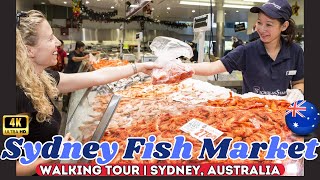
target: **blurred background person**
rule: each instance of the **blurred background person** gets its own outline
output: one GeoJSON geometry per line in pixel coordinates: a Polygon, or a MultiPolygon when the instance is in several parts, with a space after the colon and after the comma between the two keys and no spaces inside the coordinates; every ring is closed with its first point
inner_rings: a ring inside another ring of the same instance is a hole
{"type": "Polygon", "coordinates": [[[256,40],[260,38],[260,37],[257,31],[256,30],[256,25],[254,25],[252,31],[253,31],[249,36],[249,42],[255,41],[256,40]]]}
{"type": "Polygon", "coordinates": [[[82,61],[87,60],[89,60],[89,55],[84,53],[85,48],[85,44],[81,41],[77,41],[76,43],[75,50],[70,52],[68,58],[68,62],[66,67],[65,68],[64,73],[77,73],[82,62],[82,61]]]}
{"type": "MultiPolygon", "coordinates": [[[[65,68],[64,73],[77,73],[82,62],[82,61],[87,60],[89,60],[89,55],[84,53],[85,48],[85,44],[81,41],[77,41],[76,43],[75,50],[70,52],[68,58],[68,62],[65,68]]],[[[63,95],[63,104],[62,111],[66,113],[69,105],[69,101],[71,96],[71,91],[70,93],[63,95]]]]}
{"type": "Polygon", "coordinates": [[[49,67],[49,69],[56,71],[62,72],[64,70],[67,60],[67,53],[63,50],[64,46],[64,42],[62,40],[58,40],[61,42],[61,45],[57,47],[57,61],[56,65],[52,66],[49,67]]]}
{"type": "Polygon", "coordinates": [[[61,45],[57,47],[58,56],[59,56],[62,61],[62,68],[60,72],[62,72],[66,66],[68,62],[68,59],[66,51],[64,51],[64,41],[60,39],[59,40],[61,43],[61,45]]]}
{"type": "Polygon", "coordinates": [[[190,43],[190,45],[192,48],[193,52],[193,56],[190,60],[191,62],[196,63],[198,62],[198,57],[197,44],[195,43],[190,43]]]}
{"type": "Polygon", "coordinates": [[[239,46],[244,44],[242,40],[237,38],[238,37],[232,36],[231,39],[233,41],[232,48],[231,50],[227,50],[224,52],[224,56],[225,56],[234,49],[238,47],[239,46]]]}

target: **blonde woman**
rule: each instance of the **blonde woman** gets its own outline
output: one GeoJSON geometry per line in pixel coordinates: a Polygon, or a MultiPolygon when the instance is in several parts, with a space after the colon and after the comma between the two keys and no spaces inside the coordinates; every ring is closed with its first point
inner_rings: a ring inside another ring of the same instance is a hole
{"type": "MultiPolygon", "coordinates": [[[[17,113],[29,114],[31,120],[30,125],[30,131],[29,135],[25,136],[26,141],[34,142],[39,141],[43,143],[51,140],[53,136],[58,134],[61,119],[61,115],[50,100],[55,97],[60,93],[68,93],[76,90],[93,86],[105,84],[114,81],[130,76],[138,72],[150,74],[152,69],[159,67],[153,63],[148,63],[130,64],[126,66],[120,67],[105,68],[91,72],[84,73],[66,74],[54,71],[45,71],[46,68],[57,64],[57,48],[61,43],[53,34],[51,27],[45,17],[40,11],[32,10],[25,13],[24,17],[20,17],[17,24],[16,37],[16,76],[17,102],[17,113]]],[[[21,168],[19,163],[17,163],[17,175],[31,175],[35,174],[35,170],[37,165],[44,162],[41,158],[31,165],[21,168]]],[[[66,140],[70,139],[69,135],[65,137],[66,140]]]]}

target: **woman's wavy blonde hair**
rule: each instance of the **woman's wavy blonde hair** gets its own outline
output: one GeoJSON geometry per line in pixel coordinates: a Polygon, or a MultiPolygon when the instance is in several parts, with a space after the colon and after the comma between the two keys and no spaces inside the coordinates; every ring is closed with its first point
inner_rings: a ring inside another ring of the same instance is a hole
{"type": "Polygon", "coordinates": [[[46,20],[45,16],[40,12],[35,10],[27,11],[27,17],[20,17],[20,23],[16,31],[16,85],[22,88],[27,97],[31,99],[33,106],[37,111],[36,120],[39,122],[49,121],[53,113],[54,108],[49,98],[53,98],[58,95],[58,91],[55,79],[52,77],[45,71],[39,74],[36,73],[35,68],[28,56],[27,49],[26,45],[30,46],[34,46],[38,43],[38,39],[37,28],[41,22],[46,20]]]}

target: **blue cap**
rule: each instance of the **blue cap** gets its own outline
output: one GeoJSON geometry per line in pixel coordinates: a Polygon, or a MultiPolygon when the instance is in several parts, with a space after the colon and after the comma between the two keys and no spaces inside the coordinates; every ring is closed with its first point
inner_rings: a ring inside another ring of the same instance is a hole
{"type": "Polygon", "coordinates": [[[292,15],[292,9],[290,5],[287,0],[270,0],[264,4],[260,7],[252,7],[250,10],[250,12],[254,13],[258,13],[261,11],[265,13],[268,16],[272,18],[277,19],[283,18],[284,20],[288,21],[292,15]]]}

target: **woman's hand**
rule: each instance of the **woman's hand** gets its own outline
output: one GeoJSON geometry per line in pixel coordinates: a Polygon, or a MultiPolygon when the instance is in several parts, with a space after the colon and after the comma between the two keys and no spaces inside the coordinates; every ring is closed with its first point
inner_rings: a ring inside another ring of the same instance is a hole
{"type": "Polygon", "coordinates": [[[144,63],[138,63],[136,64],[137,70],[138,72],[142,72],[146,74],[151,75],[153,69],[161,69],[162,67],[162,66],[153,62],[146,62],[144,63]]]}
{"type": "Polygon", "coordinates": [[[64,137],[63,141],[67,141],[74,142],[75,140],[71,135],[70,131],[69,133],[67,133],[64,137]]]}

